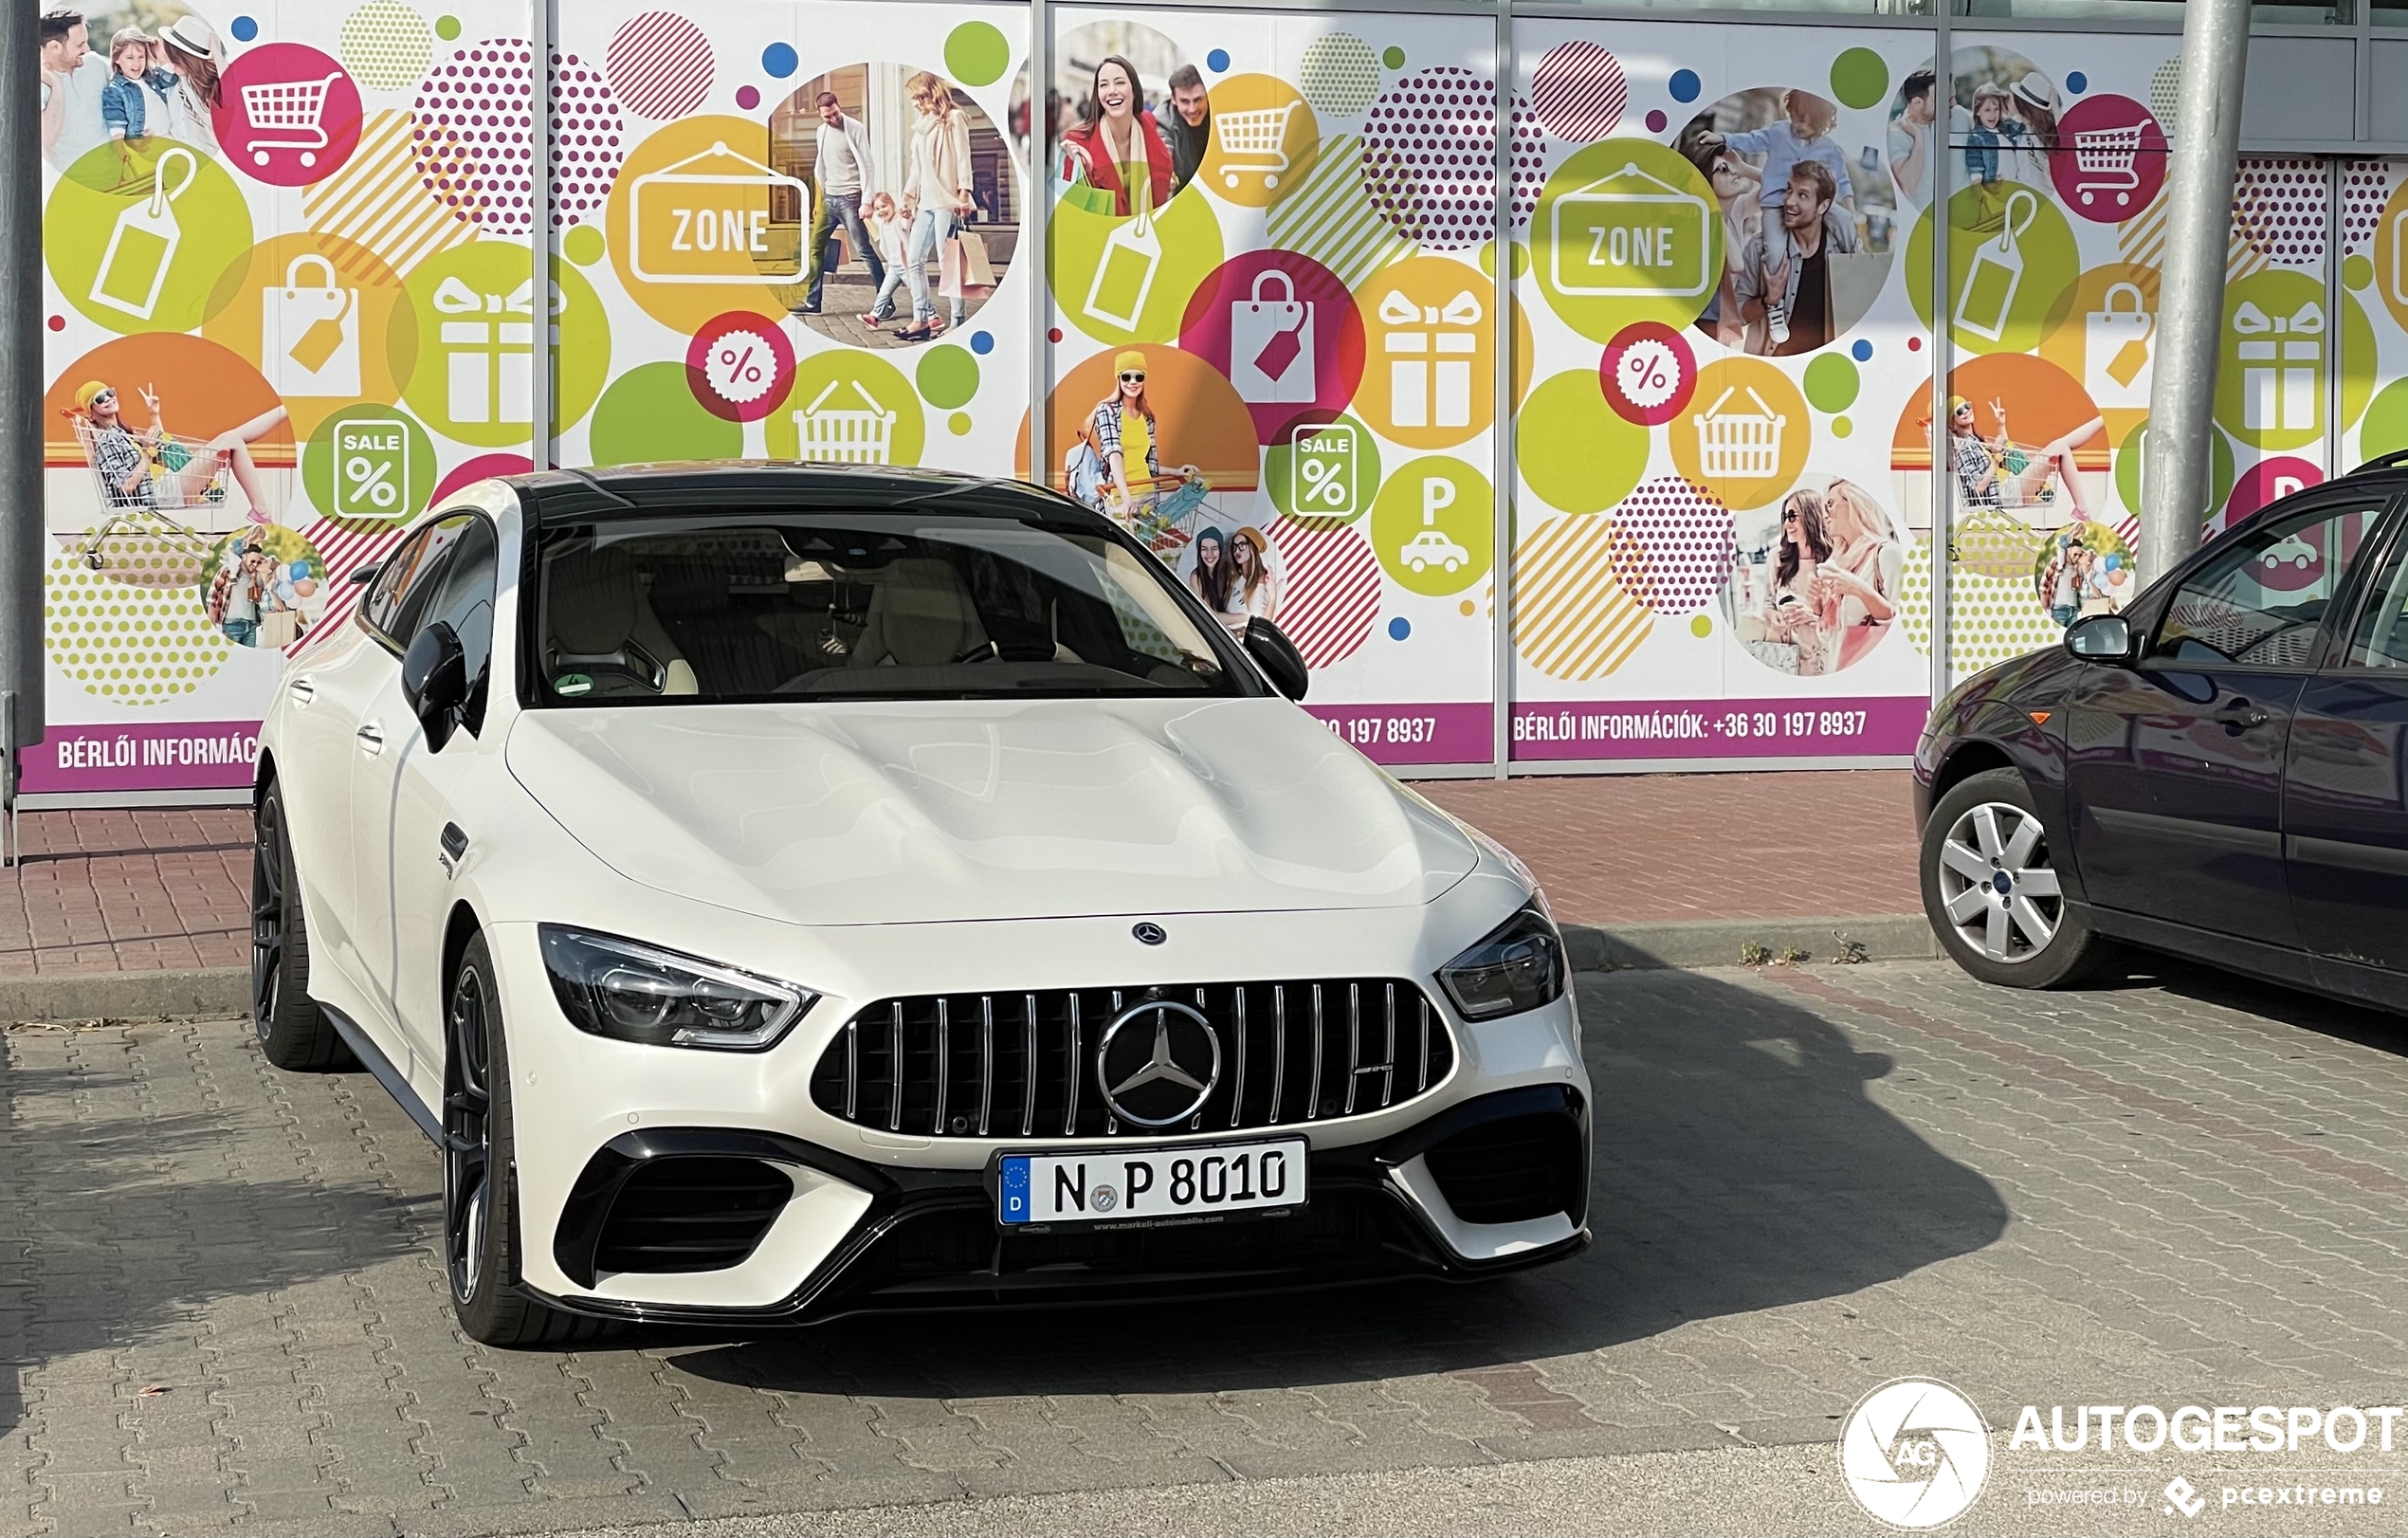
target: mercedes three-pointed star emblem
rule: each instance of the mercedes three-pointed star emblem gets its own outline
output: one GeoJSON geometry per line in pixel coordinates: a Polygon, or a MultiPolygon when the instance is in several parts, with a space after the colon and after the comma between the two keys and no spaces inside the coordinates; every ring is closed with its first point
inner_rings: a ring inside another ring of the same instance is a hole
{"type": "Polygon", "coordinates": [[[1153,998],[1126,1010],[1107,1026],[1097,1048],[1097,1079],[1108,1107],[1123,1121],[1145,1127],[1166,1127],[1188,1120],[1200,1110],[1217,1083],[1221,1068],[1221,1043],[1210,1022],[1197,1009],[1174,1000],[1153,998]],[[1150,1051],[1140,1059],[1137,1049],[1146,1042],[1145,1026],[1151,1023],[1150,1051]]]}

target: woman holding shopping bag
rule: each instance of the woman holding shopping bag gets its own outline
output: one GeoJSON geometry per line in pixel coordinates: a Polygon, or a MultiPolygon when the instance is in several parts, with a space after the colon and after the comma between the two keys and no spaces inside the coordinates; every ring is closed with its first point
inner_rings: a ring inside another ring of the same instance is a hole
{"type": "Polygon", "coordinates": [[[1091,93],[1096,118],[1063,137],[1063,148],[1070,168],[1084,183],[1113,199],[1113,216],[1126,219],[1140,206],[1158,210],[1171,197],[1175,172],[1172,152],[1153,115],[1143,109],[1135,66],[1120,56],[1109,56],[1097,64],[1091,93]]]}
{"type": "MultiPolygon", "coordinates": [[[[903,271],[915,309],[911,327],[892,333],[898,339],[921,342],[949,328],[938,322],[926,265],[939,258],[947,242],[955,237],[973,202],[968,122],[954,101],[952,87],[935,73],[923,71],[910,78],[906,92],[920,115],[913,130],[910,171],[903,188],[903,205],[912,221],[903,271]]],[[[964,300],[957,295],[950,300],[950,326],[958,327],[964,320],[964,300]]]]}

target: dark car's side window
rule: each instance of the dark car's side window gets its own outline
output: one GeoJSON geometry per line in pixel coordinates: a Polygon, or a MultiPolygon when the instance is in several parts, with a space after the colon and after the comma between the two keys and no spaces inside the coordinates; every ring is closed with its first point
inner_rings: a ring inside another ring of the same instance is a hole
{"type": "Polygon", "coordinates": [[[2345,657],[2346,667],[2408,671],[2408,540],[2397,540],[2383,570],[2373,575],[2365,586],[2365,599],[2345,657]]]}
{"type": "Polygon", "coordinates": [[[2149,649],[2148,659],[2162,663],[2294,668],[2312,667],[2319,631],[2363,538],[2381,513],[2382,504],[2348,502],[2308,510],[2247,532],[2183,580],[2171,601],[2149,649]]]}

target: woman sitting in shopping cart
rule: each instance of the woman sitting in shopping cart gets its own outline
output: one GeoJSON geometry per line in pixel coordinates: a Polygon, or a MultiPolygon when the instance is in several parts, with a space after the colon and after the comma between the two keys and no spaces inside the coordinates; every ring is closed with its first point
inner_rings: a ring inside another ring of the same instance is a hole
{"type": "Polygon", "coordinates": [[[1143,108],[1135,66],[1120,56],[1108,56],[1096,66],[1090,97],[1092,119],[1064,136],[1063,147],[1076,179],[1113,197],[1115,217],[1128,217],[1138,211],[1132,200],[1132,187],[1140,188],[1145,209],[1159,209],[1172,195],[1175,167],[1171,148],[1153,115],[1143,108]]]}
{"type": "Polygon", "coordinates": [[[139,393],[151,417],[151,426],[137,432],[124,422],[115,388],[96,379],[78,388],[70,416],[81,416],[88,426],[91,465],[107,488],[112,507],[186,507],[206,500],[221,467],[229,469],[246,500],[246,516],[253,524],[271,522],[259,475],[248,447],[286,419],[282,406],[203,442],[179,437],[168,430],[158,395],[147,385],[139,393]]]}
{"type": "Polygon", "coordinates": [[[1074,499],[1116,521],[1151,544],[1172,542],[1177,520],[1199,504],[1209,489],[1197,466],[1183,464],[1173,478],[1161,474],[1158,423],[1146,393],[1147,366],[1143,353],[1128,349],[1116,357],[1117,387],[1096,406],[1072,445],[1066,467],[1066,488],[1074,499]],[[1145,473],[1133,482],[1127,467],[1133,456],[1141,461],[1145,473]]]}

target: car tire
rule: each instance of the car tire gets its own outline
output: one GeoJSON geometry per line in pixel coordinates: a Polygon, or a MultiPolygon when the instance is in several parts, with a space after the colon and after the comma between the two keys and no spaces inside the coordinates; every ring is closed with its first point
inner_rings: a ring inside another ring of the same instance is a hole
{"type": "Polygon", "coordinates": [[[611,1323],[556,1309],[527,1295],[520,1287],[521,1241],[517,1216],[510,1075],[496,969],[483,935],[471,937],[446,993],[443,1221],[445,1268],[457,1320],[470,1339],[503,1349],[553,1347],[593,1339],[609,1331],[611,1323]]]}
{"type": "Polygon", "coordinates": [[[2034,990],[2070,985],[2093,973],[2114,949],[2092,931],[2081,907],[2065,902],[2046,833],[2029,786],[2020,773],[2008,767],[1973,775],[1940,796],[1925,828],[1920,862],[1925,909],[1945,953],[1968,973],[1984,982],[2034,990]]]}
{"type": "Polygon", "coordinates": [[[349,1069],[356,1062],[328,1016],[308,995],[308,937],[303,903],[296,877],[280,785],[271,779],[255,810],[251,914],[251,992],[254,1027],[263,1054],[271,1064],[289,1071],[324,1071],[349,1069]]]}

